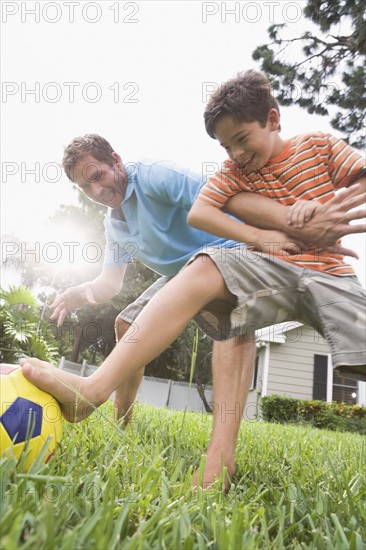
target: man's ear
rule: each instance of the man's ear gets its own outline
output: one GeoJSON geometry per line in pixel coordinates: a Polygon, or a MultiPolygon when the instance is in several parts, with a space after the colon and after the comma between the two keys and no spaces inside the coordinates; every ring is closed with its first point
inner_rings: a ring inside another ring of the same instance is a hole
{"type": "Polygon", "coordinates": [[[118,153],[115,153],[113,150],[112,156],[113,160],[113,164],[117,167],[120,172],[124,172],[123,163],[122,165],[122,160],[118,153]]]}
{"type": "Polygon", "coordinates": [[[115,152],[111,152],[113,153],[111,155],[114,161],[114,164],[120,169],[122,169],[122,161],[121,157],[115,152]]]}

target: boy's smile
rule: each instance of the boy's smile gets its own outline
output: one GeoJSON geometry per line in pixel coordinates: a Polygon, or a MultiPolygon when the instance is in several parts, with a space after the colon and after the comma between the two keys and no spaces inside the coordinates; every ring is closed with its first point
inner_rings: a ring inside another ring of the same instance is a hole
{"type": "Polygon", "coordinates": [[[252,171],[262,168],[271,158],[276,156],[282,151],[284,144],[278,133],[279,123],[279,114],[275,108],[270,110],[267,123],[263,128],[258,121],[250,122],[240,122],[232,116],[228,115],[220,117],[217,122],[215,128],[215,137],[226,150],[231,160],[235,162],[248,173],[252,171]]]}
{"type": "Polygon", "coordinates": [[[120,157],[116,153],[112,153],[114,161],[113,166],[109,166],[106,162],[99,161],[89,154],[84,156],[74,167],[73,180],[79,189],[93,201],[111,208],[120,208],[122,202],[124,198],[127,184],[127,176],[123,168],[120,157]]]}

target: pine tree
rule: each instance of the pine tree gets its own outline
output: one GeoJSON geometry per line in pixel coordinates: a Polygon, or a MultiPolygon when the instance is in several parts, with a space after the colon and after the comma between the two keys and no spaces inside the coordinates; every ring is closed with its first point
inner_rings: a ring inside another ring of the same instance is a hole
{"type": "Polygon", "coordinates": [[[307,0],[303,15],[313,24],[312,29],[296,37],[282,37],[285,31],[286,24],[274,24],[267,30],[272,43],[257,47],[253,54],[253,59],[261,61],[261,69],[270,77],[278,99],[282,105],[298,105],[307,109],[309,113],[316,113],[322,115],[332,115],[331,123],[333,127],[343,133],[345,140],[353,146],[360,148],[366,144],[365,121],[366,99],[366,22],[365,18],[366,8],[366,0],[307,0]],[[303,57],[296,60],[296,44],[301,44],[303,57]],[[332,106],[337,108],[335,115],[332,106]]]}

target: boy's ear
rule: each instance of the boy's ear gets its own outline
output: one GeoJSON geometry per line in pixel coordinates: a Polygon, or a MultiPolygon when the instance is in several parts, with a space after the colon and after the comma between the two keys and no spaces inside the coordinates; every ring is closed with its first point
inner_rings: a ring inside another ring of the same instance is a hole
{"type": "Polygon", "coordinates": [[[269,111],[268,118],[269,127],[271,131],[275,131],[280,129],[280,115],[277,109],[273,108],[269,111]]]}

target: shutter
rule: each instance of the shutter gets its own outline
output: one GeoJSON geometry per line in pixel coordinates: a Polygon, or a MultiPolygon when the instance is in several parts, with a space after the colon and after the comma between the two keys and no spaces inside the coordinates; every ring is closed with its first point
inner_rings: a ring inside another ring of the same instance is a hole
{"type": "Polygon", "coordinates": [[[249,391],[252,391],[256,389],[257,387],[257,383],[259,364],[259,355],[256,355],[255,362],[255,364],[253,372],[253,376],[251,385],[249,389],[249,391]]]}
{"type": "Polygon", "coordinates": [[[328,356],[315,354],[314,357],[314,367],[313,390],[313,399],[318,400],[322,400],[326,401],[327,397],[327,374],[328,356]]]}

